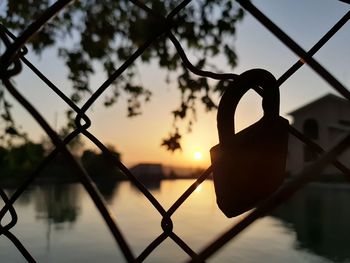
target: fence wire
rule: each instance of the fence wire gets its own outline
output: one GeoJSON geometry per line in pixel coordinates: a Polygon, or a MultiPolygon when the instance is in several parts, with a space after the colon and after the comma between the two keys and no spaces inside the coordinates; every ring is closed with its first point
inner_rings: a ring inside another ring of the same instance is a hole
{"type": "MultiPolygon", "coordinates": [[[[173,230],[172,216],[202,182],[208,178],[212,171],[211,166],[178,198],[167,211],[136,177],[128,169],[117,157],[113,155],[99,139],[87,130],[92,123],[86,113],[94,103],[124,71],[142,55],[145,50],[161,36],[167,37],[173,44],[187,69],[196,75],[214,79],[235,81],[237,75],[232,73],[224,74],[202,70],[194,66],[190,61],[180,43],[172,32],[173,20],[192,0],[184,0],[165,17],[157,13],[139,0],[130,0],[134,5],[142,9],[166,26],[155,36],[149,39],[138,48],[91,96],[84,105],[80,108],[26,58],[27,50],[25,44],[46,23],[60,11],[68,5],[73,0],[59,0],[42,13],[40,17],[31,24],[17,37],[10,32],[6,27],[0,24],[0,37],[6,48],[0,59],[0,75],[2,82],[8,91],[31,115],[48,135],[55,147],[40,164],[15,191],[11,196],[7,196],[4,190],[0,188],[0,196],[5,204],[0,211],[0,234],[9,239],[28,262],[36,262],[31,254],[11,231],[17,222],[18,218],[13,205],[44,168],[60,153],[64,155],[77,175],[101,214],[116,242],[119,246],[127,262],[143,262],[165,239],[170,238],[190,257],[189,262],[203,262],[225,245],[257,219],[263,216],[288,199],[299,189],[317,177],[327,165],[332,164],[350,180],[350,170],[336,158],[350,146],[350,133],[327,153],[317,144],[290,125],[288,127],[289,132],[312,150],[320,155],[318,160],[306,168],[255,209],[201,251],[196,252],[179,236],[173,230]],[[139,255],[135,255],[128,244],[118,226],[118,218],[115,219],[89,175],[68,150],[67,146],[77,135],[83,135],[98,147],[108,160],[125,174],[133,185],[143,194],[159,213],[162,217],[160,224],[163,232],[148,245],[139,255]],[[38,111],[14,86],[11,81],[12,77],[20,73],[23,65],[27,67],[40,79],[76,113],[75,123],[77,128],[65,138],[61,140],[58,135],[38,111]],[[6,224],[1,223],[6,214],[10,214],[10,221],[6,224]]],[[[236,0],[240,5],[278,38],[286,46],[300,57],[277,81],[280,86],[299,69],[306,63],[335,90],[350,101],[350,91],[312,57],[346,24],[350,17],[350,10],[307,52],[249,1],[243,0],[236,0]]],[[[256,90],[261,96],[261,90],[256,90]]]]}

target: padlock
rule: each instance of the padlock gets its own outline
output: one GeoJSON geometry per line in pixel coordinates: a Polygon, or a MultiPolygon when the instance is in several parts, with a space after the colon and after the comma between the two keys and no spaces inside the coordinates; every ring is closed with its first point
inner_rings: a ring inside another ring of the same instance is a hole
{"type": "Polygon", "coordinates": [[[217,124],[219,139],[219,144],[211,148],[210,152],[213,171],[213,177],[216,196],[218,206],[227,217],[233,217],[243,213],[257,206],[261,201],[265,199],[279,188],[285,179],[285,169],[288,146],[288,121],[279,115],[279,89],[276,80],[272,74],[265,70],[261,69],[252,69],[241,74],[224,93],[219,104],[217,116],[217,124]],[[236,134],[234,132],[234,116],[236,108],[241,98],[250,88],[261,89],[263,98],[262,103],[264,114],[260,120],[236,134]]]}

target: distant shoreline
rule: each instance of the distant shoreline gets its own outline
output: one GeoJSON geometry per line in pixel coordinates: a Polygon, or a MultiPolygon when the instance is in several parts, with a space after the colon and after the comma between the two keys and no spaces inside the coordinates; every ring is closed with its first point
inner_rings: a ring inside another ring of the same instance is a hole
{"type": "MultiPolygon", "coordinates": [[[[350,189],[350,183],[344,182],[311,182],[303,186],[309,188],[321,188],[346,190],[350,189]]],[[[71,181],[67,178],[53,178],[51,177],[47,178],[43,177],[41,178],[39,177],[31,183],[34,185],[59,184],[65,184],[80,183],[80,181],[75,178],[71,178],[71,181]]],[[[115,179],[107,178],[109,179],[103,178],[99,178],[97,181],[94,177],[92,182],[97,183],[108,183],[112,181],[115,182],[132,182],[127,178],[123,178],[121,181],[120,177],[115,179]]],[[[158,181],[160,182],[162,181],[183,180],[195,180],[199,177],[189,176],[178,176],[176,177],[165,177],[158,181]]],[[[11,189],[19,187],[21,185],[16,182],[12,182],[0,181],[0,187],[3,188],[11,188],[11,189]]],[[[206,180],[212,181],[212,177],[210,175],[206,180]]]]}

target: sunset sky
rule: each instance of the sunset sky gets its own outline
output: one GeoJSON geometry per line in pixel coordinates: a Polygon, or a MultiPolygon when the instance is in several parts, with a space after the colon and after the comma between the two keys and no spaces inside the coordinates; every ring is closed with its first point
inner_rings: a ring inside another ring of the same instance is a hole
{"type": "MultiPolygon", "coordinates": [[[[156,63],[148,65],[139,64],[140,79],[145,86],[153,91],[153,96],[148,104],[144,105],[142,116],[130,119],[126,118],[126,109],[125,96],[121,96],[116,105],[110,108],[103,108],[103,95],[88,112],[93,124],[89,130],[105,143],[112,145],[122,154],[122,160],[128,165],[144,162],[161,162],[165,164],[195,168],[209,166],[209,149],[218,143],[216,124],[216,111],[205,113],[202,107],[199,107],[198,120],[191,133],[186,133],[186,123],[180,127],[183,134],[182,144],[183,150],[173,154],[160,147],[161,139],[166,137],[172,126],[172,112],[179,104],[180,93],[174,84],[165,84],[165,72],[159,71],[156,63]]],[[[350,5],[334,0],[311,0],[303,1],[262,0],[253,2],[299,44],[308,51],[349,9],[350,5]]],[[[236,74],[252,68],[263,68],[269,70],[277,78],[283,74],[298,58],[248,13],[243,22],[238,24],[235,45],[239,59],[238,67],[233,70],[236,74]]],[[[281,87],[281,115],[285,116],[291,111],[306,103],[329,92],[335,93],[328,84],[308,67],[304,66],[281,87]]],[[[57,128],[65,122],[64,110],[66,105],[28,70],[24,70],[15,80],[17,86],[37,107],[51,125],[57,128]]],[[[350,23],[348,22],[314,57],[341,82],[349,88],[350,76],[349,60],[350,56],[350,23]]],[[[68,95],[70,84],[67,80],[67,72],[62,62],[56,56],[56,51],[52,49],[47,51],[39,58],[32,54],[27,57],[68,95]]],[[[260,97],[250,91],[240,104],[236,116],[236,126],[239,130],[254,122],[262,115],[260,97]]],[[[35,140],[39,140],[44,134],[40,128],[22,108],[16,107],[15,116],[23,128],[35,140]]],[[[222,57],[214,58],[212,62],[225,72],[231,71],[222,57]]],[[[104,80],[104,75],[101,71],[92,78],[92,87],[98,87],[104,80]]],[[[93,147],[87,140],[84,146],[93,147]]]]}

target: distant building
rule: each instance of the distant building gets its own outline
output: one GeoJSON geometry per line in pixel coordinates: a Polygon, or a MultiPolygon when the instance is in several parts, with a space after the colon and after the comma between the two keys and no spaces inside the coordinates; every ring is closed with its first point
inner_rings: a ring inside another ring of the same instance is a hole
{"type": "Polygon", "coordinates": [[[159,181],[164,178],[164,171],[162,165],[158,163],[140,163],[130,168],[130,171],[143,182],[146,182],[159,181]]]}
{"type": "MultiPolygon", "coordinates": [[[[334,146],[337,142],[350,132],[350,102],[342,98],[332,94],[328,94],[312,102],[289,113],[293,118],[293,122],[292,126],[321,146],[325,150],[329,149],[334,146]]],[[[318,155],[314,153],[305,145],[292,135],[289,135],[289,144],[287,164],[287,171],[292,175],[297,173],[306,165],[311,163],[316,160],[318,155]]],[[[344,163],[347,167],[350,167],[350,149],[344,152],[338,159],[344,163]]],[[[340,173],[334,166],[330,165],[324,170],[323,174],[331,175],[340,173]]]]}

